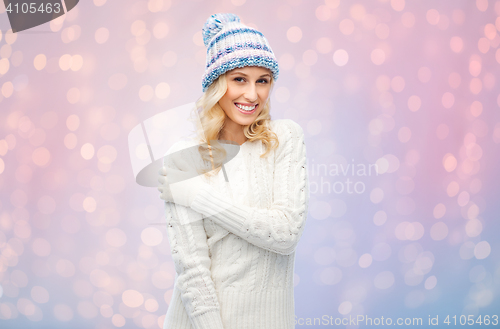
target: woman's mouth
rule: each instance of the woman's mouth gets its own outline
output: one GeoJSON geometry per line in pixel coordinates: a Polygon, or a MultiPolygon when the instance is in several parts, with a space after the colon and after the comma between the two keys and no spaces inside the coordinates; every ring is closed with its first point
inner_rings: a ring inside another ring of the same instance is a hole
{"type": "Polygon", "coordinates": [[[252,107],[253,106],[244,106],[240,104],[236,103],[234,103],[236,108],[242,113],[245,114],[253,114],[256,110],[259,104],[256,105],[252,107]]]}

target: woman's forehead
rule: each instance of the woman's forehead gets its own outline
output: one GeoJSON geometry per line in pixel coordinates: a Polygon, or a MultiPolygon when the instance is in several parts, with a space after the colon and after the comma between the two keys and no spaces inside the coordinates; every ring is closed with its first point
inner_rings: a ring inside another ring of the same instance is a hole
{"type": "Polygon", "coordinates": [[[269,74],[272,72],[268,69],[263,67],[257,66],[244,66],[246,67],[236,68],[229,71],[228,70],[228,74],[244,73],[247,74],[269,74]]]}

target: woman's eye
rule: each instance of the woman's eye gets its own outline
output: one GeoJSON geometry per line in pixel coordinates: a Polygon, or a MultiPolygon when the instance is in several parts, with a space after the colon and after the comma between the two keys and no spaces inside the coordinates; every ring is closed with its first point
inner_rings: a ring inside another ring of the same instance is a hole
{"type": "MultiPolygon", "coordinates": [[[[264,79],[261,79],[256,81],[264,84],[268,83],[268,80],[264,79]]],[[[236,77],[235,79],[234,77],[234,80],[239,82],[244,81],[244,78],[240,77],[236,77]]]]}

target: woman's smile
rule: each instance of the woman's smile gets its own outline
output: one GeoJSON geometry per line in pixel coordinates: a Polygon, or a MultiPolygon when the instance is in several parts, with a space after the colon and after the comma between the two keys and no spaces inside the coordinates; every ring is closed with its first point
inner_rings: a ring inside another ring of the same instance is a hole
{"type": "Polygon", "coordinates": [[[242,113],[246,115],[253,114],[257,110],[258,106],[258,103],[257,105],[249,106],[245,106],[241,103],[234,103],[236,108],[242,113]]]}

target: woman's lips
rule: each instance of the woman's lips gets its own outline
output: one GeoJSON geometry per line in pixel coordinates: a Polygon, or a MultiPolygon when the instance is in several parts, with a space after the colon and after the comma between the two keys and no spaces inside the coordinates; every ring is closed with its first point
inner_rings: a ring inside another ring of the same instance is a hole
{"type": "Polygon", "coordinates": [[[244,105],[240,103],[234,103],[236,108],[242,113],[245,114],[253,114],[256,110],[258,108],[259,104],[258,103],[252,111],[246,111],[241,109],[237,106],[235,105],[238,104],[244,105]]]}
{"type": "Polygon", "coordinates": [[[240,103],[236,102],[235,104],[239,104],[245,106],[249,106],[250,107],[251,106],[258,105],[258,103],[254,104],[244,103],[240,103]]]}

